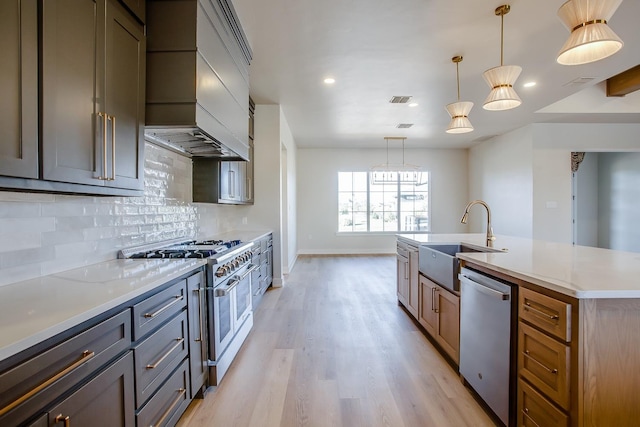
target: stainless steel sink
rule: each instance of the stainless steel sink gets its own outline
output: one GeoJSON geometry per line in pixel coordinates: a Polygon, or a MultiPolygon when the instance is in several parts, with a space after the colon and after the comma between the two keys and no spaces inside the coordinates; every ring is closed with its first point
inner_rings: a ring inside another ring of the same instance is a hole
{"type": "Polygon", "coordinates": [[[460,289],[458,275],[460,268],[460,262],[456,255],[457,253],[466,252],[504,252],[494,248],[480,247],[464,244],[427,243],[423,244],[419,247],[419,271],[424,275],[438,284],[451,290],[458,292],[460,289]]]}

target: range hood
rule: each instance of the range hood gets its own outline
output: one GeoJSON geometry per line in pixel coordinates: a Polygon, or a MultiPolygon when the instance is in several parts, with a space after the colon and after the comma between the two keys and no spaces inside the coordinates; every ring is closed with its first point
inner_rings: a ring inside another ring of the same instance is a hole
{"type": "Polygon", "coordinates": [[[249,160],[248,126],[249,114],[249,67],[251,52],[230,0],[166,0],[147,2],[147,70],[145,122],[145,139],[192,157],[216,157],[249,160]]]}

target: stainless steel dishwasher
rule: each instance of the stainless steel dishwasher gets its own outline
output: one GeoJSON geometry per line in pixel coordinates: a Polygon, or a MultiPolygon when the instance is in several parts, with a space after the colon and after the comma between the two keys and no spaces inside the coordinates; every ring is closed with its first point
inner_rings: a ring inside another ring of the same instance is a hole
{"type": "Polygon", "coordinates": [[[463,267],[459,275],[461,288],[460,317],[460,355],[459,370],[466,383],[471,386],[505,425],[510,425],[510,417],[513,413],[512,407],[514,402],[510,402],[510,396],[515,396],[515,375],[510,364],[514,356],[516,336],[511,326],[516,307],[514,303],[516,287],[486,275],[463,267]]]}

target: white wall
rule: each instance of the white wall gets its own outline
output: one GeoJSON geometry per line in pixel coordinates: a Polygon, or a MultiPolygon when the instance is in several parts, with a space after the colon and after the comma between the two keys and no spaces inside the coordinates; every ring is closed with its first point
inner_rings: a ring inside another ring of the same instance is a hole
{"type": "Polygon", "coordinates": [[[598,190],[599,209],[598,238],[599,246],[618,250],[640,252],[640,227],[638,223],[638,215],[640,211],[640,153],[599,153],[598,158],[599,185],[598,190]]]}
{"type": "MultiPolygon", "coordinates": [[[[492,207],[494,230],[497,234],[504,234],[571,243],[572,239],[571,197],[572,193],[570,158],[571,151],[640,151],[640,124],[577,124],[532,124],[484,142],[470,149],[469,160],[470,197],[485,199],[492,207]]],[[[483,231],[483,219],[475,216],[469,230],[476,232],[483,231]]]]}
{"type": "MultiPolygon", "coordinates": [[[[368,171],[373,165],[386,162],[386,149],[312,149],[299,147],[297,165],[298,187],[297,191],[298,227],[298,253],[306,254],[395,253],[395,234],[338,234],[338,171],[368,171]]],[[[458,223],[468,199],[467,192],[467,151],[461,150],[407,149],[404,156],[413,164],[420,165],[430,172],[430,205],[431,231],[435,233],[452,233],[465,231],[467,227],[458,223]]],[[[390,150],[390,162],[396,158],[401,158],[401,150],[390,150]]]]}
{"type": "Polygon", "coordinates": [[[287,191],[286,203],[295,205],[296,171],[296,147],[289,127],[279,105],[256,105],[255,116],[255,196],[254,205],[248,214],[250,223],[255,224],[260,228],[267,228],[273,230],[274,246],[274,286],[282,285],[283,274],[287,272],[293,265],[297,253],[296,246],[290,244],[291,239],[296,237],[296,212],[295,208],[287,210],[284,224],[282,213],[283,196],[282,191],[284,187],[287,191]],[[285,186],[282,185],[282,173],[281,150],[284,145],[286,152],[286,171],[287,181],[285,186]],[[287,259],[283,259],[284,252],[287,259]]]}
{"type": "Polygon", "coordinates": [[[597,247],[598,243],[598,161],[599,153],[587,152],[583,161],[579,166],[574,178],[575,182],[576,212],[575,210],[576,230],[575,243],[579,245],[597,247]]]}
{"type": "Polygon", "coordinates": [[[296,262],[298,250],[297,241],[297,148],[286,118],[281,110],[280,117],[281,144],[285,149],[286,158],[281,179],[283,187],[283,204],[282,209],[287,231],[285,240],[287,249],[286,256],[283,256],[283,274],[288,274],[296,262]]]}
{"type": "MultiPolygon", "coordinates": [[[[498,234],[525,237],[533,237],[533,147],[531,126],[525,127],[491,139],[469,149],[469,200],[480,199],[488,203],[491,209],[494,233],[498,234]]],[[[476,232],[486,232],[486,212],[480,207],[474,206],[470,214],[469,231],[476,232]]]]}

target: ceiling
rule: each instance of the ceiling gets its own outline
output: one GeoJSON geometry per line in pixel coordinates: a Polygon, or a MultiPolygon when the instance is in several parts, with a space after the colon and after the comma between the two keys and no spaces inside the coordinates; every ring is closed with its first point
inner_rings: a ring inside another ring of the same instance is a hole
{"type": "Polygon", "coordinates": [[[556,63],[556,55],[569,34],[555,14],[564,0],[512,0],[511,12],[504,17],[504,65],[521,65],[523,69],[515,87],[524,104],[515,109],[499,112],[486,111],[481,106],[490,91],[482,76],[484,70],[500,65],[500,18],[493,11],[505,1],[449,0],[232,0],[254,53],[251,69],[250,92],[256,104],[280,104],[298,147],[384,148],[384,136],[407,136],[406,147],[443,148],[464,148],[533,122],[557,122],[640,123],[640,94],[636,92],[624,98],[605,98],[603,80],[640,63],[640,28],[637,23],[640,12],[640,0],[624,0],[608,24],[626,43],[620,52],[604,60],[580,66],[563,66],[556,63]],[[460,64],[461,100],[475,102],[469,117],[475,129],[472,133],[455,135],[444,133],[450,119],[443,106],[456,100],[456,69],[450,58],[456,55],[465,57],[460,64]],[[417,107],[388,103],[392,96],[411,96],[417,107]],[[395,128],[400,123],[414,123],[410,129],[395,128]],[[534,80],[538,85],[527,89],[521,84],[534,80]],[[334,85],[323,84],[325,77],[335,77],[334,85]],[[586,83],[569,83],[580,78],[589,78],[586,83]]]}

